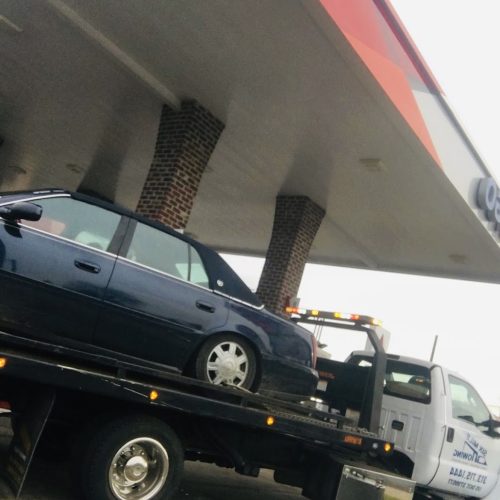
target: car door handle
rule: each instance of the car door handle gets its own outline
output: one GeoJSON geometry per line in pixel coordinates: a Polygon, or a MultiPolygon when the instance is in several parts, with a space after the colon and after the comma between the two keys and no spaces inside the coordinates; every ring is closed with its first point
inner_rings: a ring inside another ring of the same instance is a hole
{"type": "Polygon", "coordinates": [[[196,301],[196,307],[202,310],[210,313],[214,313],[216,309],[214,306],[208,303],[202,302],[204,301],[196,301]]]}
{"type": "Polygon", "coordinates": [[[88,261],[82,260],[75,260],[74,263],[76,267],[82,270],[96,274],[100,272],[102,268],[98,265],[94,263],[88,261]]]}

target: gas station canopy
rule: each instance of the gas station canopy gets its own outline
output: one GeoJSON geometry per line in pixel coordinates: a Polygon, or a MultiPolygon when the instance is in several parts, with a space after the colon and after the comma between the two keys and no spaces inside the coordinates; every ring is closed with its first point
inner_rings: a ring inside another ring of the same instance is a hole
{"type": "MultiPolygon", "coordinates": [[[[226,125],[203,177],[186,231],[220,251],[265,256],[271,233],[276,195],[305,195],[327,211],[311,250],[310,262],[494,282],[500,282],[500,252],[498,235],[477,202],[479,182],[492,176],[450,110],[441,91],[387,0],[192,0],[149,1],[119,0],[92,2],[85,0],[5,0],[0,7],[0,126],[0,191],[53,185],[76,190],[86,175],[98,176],[103,194],[132,209],[136,206],[151,162],[162,104],[177,108],[184,99],[195,99],[226,125]]],[[[491,180],[483,205],[495,203],[495,180],[491,180]]]]}

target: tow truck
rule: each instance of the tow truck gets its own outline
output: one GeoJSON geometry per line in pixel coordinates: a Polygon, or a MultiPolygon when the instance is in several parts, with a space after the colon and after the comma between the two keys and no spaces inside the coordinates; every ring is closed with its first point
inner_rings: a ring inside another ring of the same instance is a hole
{"type": "Polygon", "coordinates": [[[302,488],[303,496],[314,500],[381,499],[412,499],[415,482],[394,472],[391,462],[393,443],[378,436],[386,356],[369,317],[348,318],[336,318],[336,322],[346,328],[366,333],[375,352],[357,422],[339,412],[318,407],[319,400],[301,401],[282,393],[260,395],[236,388],[219,386],[173,373],[154,363],[143,363],[136,359],[116,359],[0,332],[0,407],[9,410],[2,415],[12,421],[13,437],[7,451],[0,457],[3,491],[9,491],[10,498],[19,498],[34,455],[48,443],[59,446],[63,455],[74,462],[75,477],[84,498],[95,500],[158,499],[171,497],[180,483],[184,460],[204,461],[231,468],[244,475],[257,476],[261,467],[273,470],[275,481],[302,488]]]}
{"type": "MultiPolygon", "coordinates": [[[[500,500],[500,435],[496,430],[500,425],[492,416],[478,393],[469,382],[461,376],[434,362],[391,354],[380,356],[381,342],[372,342],[373,349],[353,352],[343,362],[319,357],[317,364],[320,380],[317,397],[326,411],[336,411],[340,416],[348,417],[359,425],[368,425],[378,436],[395,443],[395,450],[386,460],[393,471],[416,482],[415,498],[436,500],[475,499],[500,500]],[[366,420],[366,405],[371,405],[373,409],[370,420],[366,420]],[[381,398],[377,391],[384,391],[381,398]],[[372,370],[377,363],[380,368],[372,370]]],[[[372,334],[380,339],[389,337],[380,322],[365,316],[291,307],[287,309],[295,322],[314,326],[314,334],[321,342],[324,327],[355,329],[358,322],[372,324],[372,334]]]]}

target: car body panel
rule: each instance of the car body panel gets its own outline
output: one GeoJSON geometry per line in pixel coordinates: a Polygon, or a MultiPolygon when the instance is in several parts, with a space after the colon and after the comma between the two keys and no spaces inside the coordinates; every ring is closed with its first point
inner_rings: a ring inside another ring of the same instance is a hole
{"type": "Polygon", "coordinates": [[[310,332],[284,319],[272,314],[265,310],[259,311],[234,302],[230,306],[230,313],[227,327],[251,341],[254,345],[259,346],[262,356],[263,374],[260,387],[264,390],[287,393],[306,394],[312,394],[315,390],[317,383],[317,372],[313,369],[310,345],[310,332]]]}
{"type": "Polygon", "coordinates": [[[95,331],[94,342],[97,346],[112,348],[131,355],[148,358],[154,361],[183,368],[188,361],[193,350],[203,337],[221,328],[226,324],[228,313],[225,299],[208,290],[152,269],[146,269],[136,263],[120,258],[117,263],[105,295],[102,315],[95,331]],[[197,302],[213,307],[213,313],[197,307],[197,302]]]}
{"type": "Polygon", "coordinates": [[[0,279],[1,283],[0,308],[0,328],[15,331],[48,340],[54,335],[90,343],[100,309],[103,294],[112,272],[117,257],[27,227],[18,226],[5,222],[0,222],[0,279]],[[100,271],[94,274],[75,267],[75,261],[90,262],[100,267],[100,271]],[[29,253],[23,250],[29,246],[29,253]]]}
{"type": "Polygon", "coordinates": [[[234,325],[234,330],[258,344],[263,352],[272,353],[286,360],[295,362],[299,361],[306,366],[311,367],[312,363],[310,344],[310,332],[291,322],[275,315],[265,310],[256,310],[243,304],[232,303],[229,323],[234,325]]]}

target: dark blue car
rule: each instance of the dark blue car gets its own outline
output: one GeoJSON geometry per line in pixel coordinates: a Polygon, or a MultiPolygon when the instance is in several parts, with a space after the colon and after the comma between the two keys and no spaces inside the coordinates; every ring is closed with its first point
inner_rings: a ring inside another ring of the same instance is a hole
{"type": "Polygon", "coordinates": [[[215,384],[230,384],[256,391],[270,390],[306,395],[314,393],[317,378],[315,370],[315,340],[308,331],[265,310],[258,299],[215,251],[163,225],[150,221],[115,205],[80,194],[51,189],[41,191],[6,193],[0,194],[0,330],[57,344],[94,350],[113,357],[130,356],[161,364],[215,384]]]}

